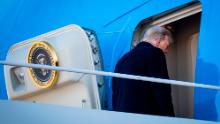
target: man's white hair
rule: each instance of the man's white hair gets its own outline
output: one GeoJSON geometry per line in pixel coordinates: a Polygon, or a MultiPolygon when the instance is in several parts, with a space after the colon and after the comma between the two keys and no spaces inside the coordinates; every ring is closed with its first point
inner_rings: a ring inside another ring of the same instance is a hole
{"type": "Polygon", "coordinates": [[[166,28],[154,25],[152,26],[147,27],[144,31],[144,33],[141,41],[149,42],[154,39],[162,39],[166,36],[170,37],[169,38],[169,42],[172,43],[173,43],[173,40],[171,32],[168,30],[166,28]]]}

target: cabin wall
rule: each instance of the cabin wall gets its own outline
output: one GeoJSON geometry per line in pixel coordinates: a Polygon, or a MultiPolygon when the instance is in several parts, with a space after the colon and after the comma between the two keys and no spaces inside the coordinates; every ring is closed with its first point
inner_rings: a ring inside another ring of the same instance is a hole
{"type": "MultiPolygon", "coordinates": [[[[197,52],[198,40],[200,25],[200,13],[180,20],[176,22],[174,22],[175,27],[174,38],[174,43],[170,46],[168,54],[166,55],[168,71],[169,73],[170,79],[184,81],[190,82],[194,83],[195,68],[197,52]]],[[[181,117],[193,118],[194,116],[194,88],[189,87],[177,86],[172,86],[172,92],[174,108],[176,116],[181,117]]]]}

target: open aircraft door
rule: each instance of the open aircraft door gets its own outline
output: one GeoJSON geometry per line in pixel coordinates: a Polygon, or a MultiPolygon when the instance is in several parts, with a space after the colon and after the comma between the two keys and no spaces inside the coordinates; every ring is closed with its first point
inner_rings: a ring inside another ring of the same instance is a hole
{"type": "MultiPolygon", "coordinates": [[[[89,75],[78,73],[72,73],[68,72],[43,69],[30,68],[9,66],[5,66],[4,70],[8,96],[9,99],[27,101],[39,103],[43,103],[56,104],[60,105],[77,107],[82,108],[91,108],[100,109],[101,107],[99,92],[102,92],[103,88],[103,77],[93,75],[89,75]]],[[[97,40],[94,32],[90,30],[82,28],[76,25],[70,25],[56,30],[16,44],[11,47],[7,55],[6,61],[26,63],[41,64],[55,66],[60,66],[69,68],[74,67],[82,69],[97,70],[102,70],[101,56],[97,40]]]]}

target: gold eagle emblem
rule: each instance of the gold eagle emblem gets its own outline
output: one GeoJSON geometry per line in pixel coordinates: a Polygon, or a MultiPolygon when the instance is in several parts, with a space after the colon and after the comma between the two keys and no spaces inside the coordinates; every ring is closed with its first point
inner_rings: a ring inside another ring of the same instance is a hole
{"type": "MultiPolygon", "coordinates": [[[[50,44],[44,41],[40,42],[37,42],[33,43],[29,51],[28,56],[28,63],[34,64],[38,64],[54,66],[58,66],[58,59],[54,49],[53,48],[50,44]]],[[[43,69],[29,68],[29,73],[32,78],[37,86],[41,88],[49,88],[53,86],[54,86],[57,81],[58,77],[58,72],[54,70],[43,69]]]]}

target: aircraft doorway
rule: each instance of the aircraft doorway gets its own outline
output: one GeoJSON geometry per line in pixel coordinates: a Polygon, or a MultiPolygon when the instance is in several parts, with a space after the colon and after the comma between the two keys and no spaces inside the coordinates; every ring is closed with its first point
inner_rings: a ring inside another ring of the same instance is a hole
{"type": "MultiPolygon", "coordinates": [[[[200,22],[201,13],[194,15],[184,19],[178,21],[173,23],[175,27],[174,38],[175,42],[174,44],[170,46],[168,54],[166,55],[167,63],[168,70],[170,78],[176,80],[186,81],[190,82],[194,82],[195,72],[195,68],[197,51],[200,22]]],[[[177,116],[184,117],[188,117],[192,118],[193,116],[194,104],[194,88],[176,86],[172,86],[173,103],[175,108],[175,112],[177,116]]]]}
{"type": "MultiPolygon", "coordinates": [[[[170,79],[190,82],[194,82],[195,74],[195,70],[197,51],[199,32],[200,27],[201,11],[201,3],[193,3],[193,4],[182,7],[172,11],[173,12],[164,13],[160,15],[145,20],[138,25],[135,32],[134,31],[133,41],[131,46],[134,47],[139,42],[145,28],[151,24],[163,26],[169,26],[174,38],[174,43],[169,47],[169,51],[167,55],[166,55],[168,71],[170,79]]],[[[175,115],[178,117],[182,117],[193,118],[194,110],[194,88],[185,87],[181,86],[172,86],[172,93],[175,115]]]]}

